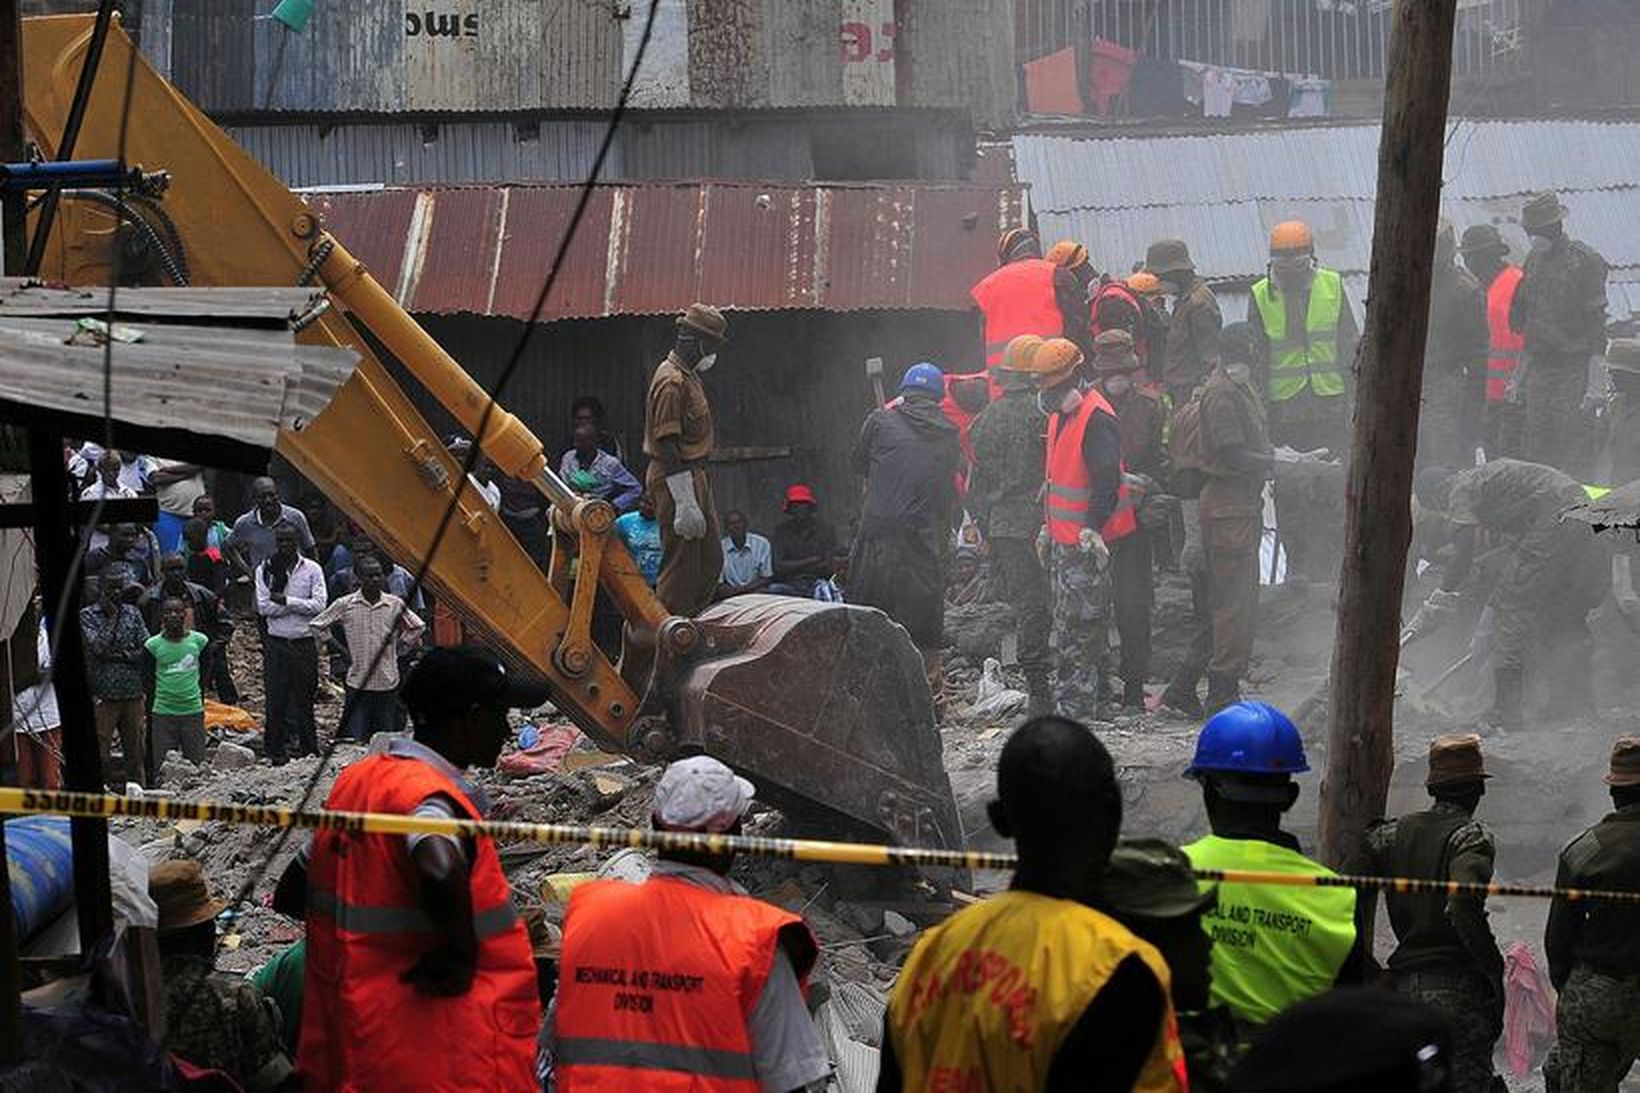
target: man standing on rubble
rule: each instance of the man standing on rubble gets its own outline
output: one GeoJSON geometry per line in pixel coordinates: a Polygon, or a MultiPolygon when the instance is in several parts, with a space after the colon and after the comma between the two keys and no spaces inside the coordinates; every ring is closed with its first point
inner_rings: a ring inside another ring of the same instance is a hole
{"type": "MultiPolygon", "coordinates": [[[[1204,924],[1212,940],[1212,996],[1215,1003],[1227,1005],[1240,1021],[1259,1026],[1295,1003],[1324,992],[1337,982],[1360,981],[1363,958],[1357,939],[1354,893],[1347,889],[1250,884],[1226,881],[1218,885],[1219,899],[1204,924]]],[[[1300,789],[1291,776],[1309,770],[1298,729],[1282,711],[1262,702],[1239,702],[1220,711],[1203,726],[1187,776],[1199,781],[1212,833],[1183,848],[1197,870],[1274,872],[1283,874],[1333,876],[1330,870],[1301,854],[1298,839],[1281,829],[1281,817],[1296,802],[1300,789]]]]}
{"type": "Polygon", "coordinates": [[[663,558],[657,591],[663,606],[674,615],[693,616],[710,604],[722,570],[721,536],[706,463],[714,442],[712,413],[700,376],[713,366],[727,336],[727,322],[717,309],[696,302],[677,318],[674,348],[656,369],[648,390],[643,448],[650,460],[645,487],[656,503],[656,517],[662,532],[663,558]]]}
{"type": "Polygon", "coordinates": [[[1152,243],[1147,250],[1145,270],[1158,278],[1161,293],[1174,297],[1175,302],[1167,330],[1164,361],[1159,368],[1154,360],[1149,367],[1152,375],[1161,374],[1172,406],[1182,405],[1210,372],[1219,359],[1218,345],[1222,316],[1216,297],[1205,281],[1198,277],[1186,242],[1178,239],[1163,239],[1152,243]]]}
{"type": "MultiPolygon", "coordinates": [[[[376,834],[337,828],[316,831],[309,852],[293,861],[275,892],[275,909],[297,915],[305,907],[307,949],[298,1068],[308,1089],[485,1089],[516,1093],[536,1089],[534,1067],[540,1009],[531,947],[492,839],[441,834],[376,834]]],[[[492,652],[472,645],[434,648],[418,662],[403,686],[402,699],[414,724],[414,739],[396,739],[385,750],[344,768],[325,802],[325,809],[449,819],[481,820],[488,805],[484,792],[462,774],[470,766],[493,766],[510,733],[507,710],[536,708],[548,699],[545,688],[514,677],[492,652]]]]}
{"type": "Polygon", "coordinates": [[[1486,394],[1488,332],[1486,322],[1485,298],[1476,279],[1456,263],[1457,245],[1455,226],[1443,216],[1436,236],[1423,381],[1423,406],[1420,414],[1417,456],[1422,465],[1473,463],[1475,448],[1481,444],[1486,394]]]}
{"type": "Polygon", "coordinates": [[[1006,230],[999,239],[997,251],[999,268],[972,287],[971,296],[983,315],[987,368],[997,366],[1010,340],[1029,333],[1042,337],[1065,337],[1080,345],[1087,344],[1088,302],[1085,289],[1072,272],[1044,258],[1037,235],[1022,227],[1006,230]]]}
{"type": "Polygon", "coordinates": [[[1054,700],[1050,677],[1048,582],[1034,546],[1043,524],[1042,496],[1047,418],[1040,405],[1028,359],[1044,342],[1032,334],[1013,339],[993,373],[1002,391],[975,420],[971,432],[975,460],[967,506],[984,533],[1001,596],[1014,609],[1018,664],[1025,677],[1031,718],[1052,713],[1054,700]]]}
{"type": "Polygon", "coordinates": [[[1249,327],[1245,323],[1228,326],[1221,337],[1222,356],[1197,399],[1175,414],[1172,442],[1175,488],[1184,493],[1197,492],[1196,527],[1203,573],[1198,582],[1196,632],[1161,701],[1162,705],[1199,719],[1240,701],[1239,683],[1246,675],[1252,651],[1258,602],[1259,544],[1262,533],[1262,490],[1273,463],[1263,404],[1250,379],[1251,343],[1249,327]],[[1208,679],[1207,709],[1198,700],[1197,687],[1204,671],[1208,679]]]}
{"type": "MultiPolygon", "coordinates": [[[[1453,1036],[1452,1093],[1486,1093],[1492,1087],[1494,1046],[1502,1030],[1504,1008],[1503,959],[1487,920],[1484,896],[1389,892],[1384,894],[1397,945],[1387,962],[1392,986],[1439,1011],[1450,1023],[1453,1036]]],[[[1472,733],[1437,736],[1430,744],[1426,788],[1434,803],[1429,809],[1375,824],[1367,832],[1359,861],[1346,863],[1346,872],[1434,881],[1485,884],[1492,882],[1495,845],[1491,832],[1474,815],[1489,776],[1484,768],[1480,738],[1472,733]]],[[[1368,913],[1374,904],[1364,897],[1358,906],[1368,913]]],[[[1359,925],[1365,930],[1371,916],[1365,912],[1359,925]]]]}
{"type": "Polygon", "coordinates": [[[993,828],[1016,843],[1019,864],[1009,890],[967,908],[924,933],[901,970],[885,1018],[877,1091],[976,1090],[1182,1091],[1189,1086],[1170,995],[1171,975],[1159,952],[1105,912],[1104,875],[1121,827],[1122,800],[1110,754],[1086,726],[1060,717],[1027,720],[1008,740],[997,766],[998,799],[987,806],[993,828]]]}
{"type": "Polygon", "coordinates": [[[1580,484],[1557,468],[1504,458],[1461,472],[1432,467],[1414,481],[1419,505],[1451,523],[1454,550],[1437,588],[1407,624],[1402,644],[1431,632],[1455,611],[1470,581],[1483,538],[1509,555],[1489,599],[1494,611],[1494,702],[1486,723],[1508,730],[1523,726],[1522,697],[1529,649],[1553,656],[1547,672],[1555,715],[1573,717],[1593,712],[1590,684],[1591,637],[1586,616],[1603,600],[1611,582],[1610,543],[1578,522],[1561,522],[1559,513],[1588,497],[1580,484]]]}
{"type": "Polygon", "coordinates": [[[1520,457],[1522,415],[1519,392],[1515,387],[1515,377],[1524,353],[1524,338],[1511,327],[1509,316],[1513,298],[1523,276],[1521,268],[1508,262],[1509,247],[1494,224],[1477,224],[1465,229],[1459,249],[1464,264],[1484,291],[1488,336],[1488,354],[1485,391],[1486,403],[1483,427],[1483,442],[1488,458],[1520,457]]]}
{"type": "Polygon", "coordinates": [[[1120,427],[1113,409],[1098,389],[1081,387],[1076,376],[1084,358],[1079,350],[1066,339],[1050,339],[1021,362],[1035,377],[1040,405],[1048,415],[1045,525],[1037,539],[1038,555],[1050,572],[1053,591],[1052,638],[1056,668],[1055,697],[1059,713],[1090,723],[1097,719],[1100,671],[1108,652],[1111,546],[1137,530],[1135,510],[1122,472],[1120,427]]]}
{"type": "MultiPolygon", "coordinates": [[[[1163,436],[1164,412],[1157,394],[1135,384],[1141,363],[1135,351],[1133,336],[1125,329],[1111,329],[1096,336],[1093,369],[1097,389],[1104,395],[1118,417],[1123,465],[1130,484],[1139,483],[1144,493],[1159,494],[1168,474],[1163,436]]],[[[1114,619],[1120,639],[1120,678],[1123,684],[1122,707],[1143,711],[1151,657],[1151,619],[1154,597],[1154,564],[1153,535],[1146,527],[1139,527],[1111,545],[1111,575],[1114,619]]]]}
{"type": "Polygon", "coordinates": [[[1587,449],[1588,425],[1581,408],[1589,387],[1590,360],[1605,350],[1607,262],[1593,248],[1568,236],[1564,224],[1567,211],[1554,193],[1541,193],[1526,200],[1520,222],[1532,241],[1521,280],[1510,306],[1510,325],[1524,336],[1526,356],[1522,384],[1525,412],[1523,459],[1559,468],[1576,477],[1588,474],[1590,453],[1587,449]]]}
{"type": "MultiPolygon", "coordinates": [[[[576,888],[565,917],[558,991],[544,1039],[559,1091],[630,1088],[799,1090],[825,1080],[832,1067],[802,997],[819,948],[801,916],[753,898],[728,876],[734,853],[662,850],[648,878],[637,884],[615,879],[591,881],[576,888]]],[[[738,835],[756,792],[752,784],[709,756],[694,756],[668,765],[655,789],[653,821],[656,830],[705,835],[738,835]]]]}
{"type": "MultiPolygon", "coordinates": [[[[1559,1081],[1548,1086],[1563,1093],[1605,1093],[1620,1086],[1640,1052],[1640,902],[1553,900],[1543,938],[1551,982],[1559,993],[1557,1009],[1558,1042],[1554,1067],[1545,1065],[1546,1078],[1556,1069],[1559,1081]]],[[[1626,736],[1615,741],[1606,780],[1615,810],[1570,842],[1560,854],[1555,887],[1640,891],[1640,737],[1626,736]]]]}
{"type": "Polygon", "coordinates": [[[951,531],[957,507],[955,476],[960,456],[957,428],[939,407],[944,393],[944,374],[932,363],[917,363],[907,370],[899,386],[900,399],[893,405],[874,410],[865,421],[852,454],[853,470],[866,481],[859,530],[850,553],[848,602],[877,607],[906,629],[922,655],[930,691],[938,710],[943,701],[943,616],[951,531]]]}

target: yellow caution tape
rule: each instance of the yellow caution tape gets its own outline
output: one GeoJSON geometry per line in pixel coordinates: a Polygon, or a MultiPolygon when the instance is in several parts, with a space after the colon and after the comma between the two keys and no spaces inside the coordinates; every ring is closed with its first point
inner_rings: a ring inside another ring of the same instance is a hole
{"type": "MultiPolygon", "coordinates": [[[[1011,870],[1018,864],[1011,853],[900,847],[888,845],[504,821],[454,819],[325,810],[298,810],[280,807],[0,787],[0,813],[62,815],[98,818],[123,817],[173,821],[219,822],[260,827],[341,831],[358,834],[442,834],[468,838],[487,837],[503,842],[621,847],[713,854],[734,854],[836,864],[1011,870]]],[[[1494,882],[1486,883],[1337,874],[1313,875],[1241,870],[1195,870],[1201,881],[1295,887],[1323,887],[1480,897],[1493,896],[1640,903],[1640,892],[1555,887],[1494,882]]]]}

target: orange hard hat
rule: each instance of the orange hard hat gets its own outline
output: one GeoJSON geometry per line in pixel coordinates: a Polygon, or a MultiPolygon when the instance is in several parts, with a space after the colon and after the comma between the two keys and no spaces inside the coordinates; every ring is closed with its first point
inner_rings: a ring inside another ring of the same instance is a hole
{"type": "Polygon", "coordinates": [[[1071,240],[1063,240],[1054,244],[1046,254],[1046,258],[1056,265],[1069,270],[1087,265],[1089,258],[1086,246],[1071,240]]]}
{"type": "Polygon", "coordinates": [[[1270,252],[1272,256],[1311,254],[1314,250],[1312,233],[1308,224],[1300,220],[1292,220],[1279,223],[1272,228],[1270,238],[1270,252]]]}
{"type": "Polygon", "coordinates": [[[1051,388],[1065,380],[1085,360],[1082,351],[1070,340],[1062,338],[1051,338],[1046,340],[1032,353],[1025,369],[1034,376],[1038,388],[1051,388]]]}
{"type": "Polygon", "coordinates": [[[1007,263],[1023,251],[1028,250],[1040,253],[1040,244],[1035,234],[1028,229],[1021,227],[1015,227],[1004,231],[999,238],[997,246],[997,254],[999,262],[1007,263]]]}
{"type": "Polygon", "coordinates": [[[996,366],[999,370],[1013,372],[1030,372],[1032,359],[1037,350],[1044,342],[1043,338],[1034,334],[1024,334],[1011,339],[1005,348],[1001,360],[996,366]]]}
{"type": "Polygon", "coordinates": [[[1162,288],[1162,283],[1156,275],[1147,271],[1141,271],[1131,275],[1126,279],[1125,283],[1130,290],[1138,295],[1144,296],[1161,294],[1162,288]]]}

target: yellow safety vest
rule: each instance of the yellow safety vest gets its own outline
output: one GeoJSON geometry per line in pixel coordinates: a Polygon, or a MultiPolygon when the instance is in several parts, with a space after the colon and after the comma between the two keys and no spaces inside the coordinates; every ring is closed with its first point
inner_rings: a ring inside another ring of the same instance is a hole
{"type": "Polygon", "coordinates": [[[1159,952],[1111,918],[1076,902],[1012,890],[964,910],[923,934],[901,971],[889,1005],[891,1035],[906,1089],[964,1091],[1043,1089],[1056,1053],[1064,1039],[1122,960],[1136,953],[1153,972],[1167,1000],[1165,1021],[1134,1089],[1140,1093],[1182,1093],[1189,1088],[1171,1000],[1169,971],[1159,952]]]}
{"type": "MultiPolygon", "coordinates": [[[[1262,1024],[1294,1004],[1330,989],[1355,944],[1355,894],[1351,889],[1219,883],[1217,907],[1203,915],[1203,927],[1212,939],[1212,1001],[1227,1006],[1241,1019],[1262,1024]]],[[[1294,851],[1258,839],[1228,839],[1210,835],[1183,848],[1195,869],[1260,871],[1287,874],[1333,876],[1332,871],[1294,851]]]]}
{"type": "Polygon", "coordinates": [[[1343,304],[1342,279],[1335,271],[1317,269],[1310,290],[1304,331],[1288,331],[1286,300],[1273,292],[1270,278],[1261,279],[1253,286],[1252,293],[1271,347],[1269,396],[1274,401],[1287,401],[1308,386],[1315,396],[1334,397],[1345,394],[1345,385],[1339,362],[1338,329],[1343,304]]]}

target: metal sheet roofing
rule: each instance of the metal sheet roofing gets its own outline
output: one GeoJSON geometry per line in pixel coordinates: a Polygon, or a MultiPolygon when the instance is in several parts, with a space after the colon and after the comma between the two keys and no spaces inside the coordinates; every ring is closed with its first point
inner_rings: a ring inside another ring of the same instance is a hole
{"type": "MultiPolygon", "coordinates": [[[[1031,201],[1045,237],[1082,239],[1102,268],[1128,270],[1155,238],[1185,238],[1202,274],[1214,279],[1243,279],[1262,275],[1270,226],[1284,219],[1303,218],[1314,227],[1320,261],[1345,273],[1363,273],[1369,268],[1379,126],[1361,124],[1154,137],[1021,134],[1012,140],[1018,178],[1031,186],[1031,201]]],[[[1527,243],[1517,224],[1523,194],[1554,188],[1571,211],[1570,229],[1602,252],[1612,267],[1613,314],[1629,314],[1630,285],[1640,282],[1640,122],[1454,120],[1450,125],[1444,172],[1444,211],[1460,228],[1483,221],[1497,224],[1520,257],[1527,243]]]]}
{"type": "MultiPolygon", "coordinates": [[[[671,312],[697,299],[738,310],[968,309],[970,286],[994,266],[994,238],[1022,215],[1023,194],[1018,186],[886,184],[812,186],[714,182],[597,187],[541,318],[546,320],[671,312]]],[[[580,191],[576,186],[522,185],[312,192],[305,196],[333,231],[411,311],[530,318],[580,191]]]]}

